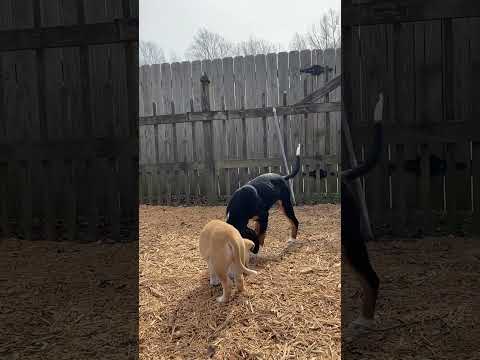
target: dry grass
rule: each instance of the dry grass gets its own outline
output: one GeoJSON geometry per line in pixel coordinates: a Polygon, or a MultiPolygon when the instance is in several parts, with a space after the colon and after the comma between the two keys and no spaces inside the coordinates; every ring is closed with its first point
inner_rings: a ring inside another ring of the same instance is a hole
{"type": "Polygon", "coordinates": [[[255,358],[262,359],[340,359],[340,241],[340,209],[338,205],[298,206],[296,212],[300,222],[299,245],[290,249],[286,248],[289,225],[287,220],[276,211],[272,211],[265,246],[253,267],[259,271],[258,276],[246,278],[246,295],[235,296],[228,304],[218,304],[214,299],[221,293],[221,287],[213,288],[209,287],[206,262],[200,258],[198,250],[198,235],[203,226],[213,218],[224,219],[225,207],[197,207],[175,208],[141,206],[140,211],[140,350],[142,359],[204,359],[210,357],[217,359],[255,358]]]}

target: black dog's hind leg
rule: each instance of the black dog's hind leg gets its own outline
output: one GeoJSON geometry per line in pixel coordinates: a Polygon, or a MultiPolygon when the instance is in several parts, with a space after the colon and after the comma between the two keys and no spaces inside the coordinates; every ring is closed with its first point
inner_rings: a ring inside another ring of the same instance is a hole
{"type": "Polygon", "coordinates": [[[291,202],[290,198],[284,198],[286,199],[281,202],[280,208],[283,213],[287,217],[291,224],[290,240],[296,240],[297,235],[298,231],[299,222],[295,215],[292,203],[291,202]]]}
{"type": "Polygon", "coordinates": [[[362,317],[369,320],[373,320],[375,312],[375,308],[378,295],[379,279],[370,262],[365,242],[361,239],[355,238],[346,239],[345,236],[352,236],[352,234],[342,234],[344,245],[344,255],[346,259],[360,279],[362,285],[364,297],[362,307],[362,317]]]}

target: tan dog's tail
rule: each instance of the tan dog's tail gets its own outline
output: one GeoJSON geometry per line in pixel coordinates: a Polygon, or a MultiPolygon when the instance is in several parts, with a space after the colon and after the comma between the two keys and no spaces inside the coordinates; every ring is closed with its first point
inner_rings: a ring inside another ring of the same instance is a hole
{"type": "MultiPolygon", "coordinates": [[[[240,256],[240,247],[239,242],[234,239],[230,237],[228,237],[228,241],[231,246],[232,246],[234,254],[234,260],[235,266],[245,274],[251,275],[255,275],[258,273],[255,271],[247,268],[243,263],[240,256]]],[[[243,240],[240,236],[240,241],[244,241],[243,240]]]]}

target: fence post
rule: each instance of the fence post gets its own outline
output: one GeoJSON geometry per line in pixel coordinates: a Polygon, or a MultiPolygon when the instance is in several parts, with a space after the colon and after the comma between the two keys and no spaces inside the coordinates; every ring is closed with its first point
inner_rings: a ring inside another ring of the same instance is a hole
{"type": "MultiPolygon", "coordinates": [[[[213,155],[214,154],[213,143],[213,131],[212,120],[203,121],[204,138],[205,155],[206,171],[205,175],[206,179],[207,197],[209,203],[213,203],[215,200],[216,187],[215,176],[215,167],[213,155]]],[[[201,83],[201,102],[202,112],[206,112],[210,111],[210,102],[209,89],[210,81],[205,72],[200,79],[201,83]]]]}

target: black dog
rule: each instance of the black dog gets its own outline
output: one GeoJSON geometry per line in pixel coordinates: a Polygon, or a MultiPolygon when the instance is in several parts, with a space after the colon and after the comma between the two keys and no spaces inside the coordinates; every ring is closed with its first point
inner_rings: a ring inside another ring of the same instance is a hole
{"type": "Polygon", "coordinates": [[[356,325],[367,326],[373,322],[376,302],[378,295],[379,279],[370,262],[366,243],[368,236],[363,230],[361,223],[361,209],[359,200],[355,195],[353,191],[353,181],[359,177],[366,174],[378,163],[382,146],[382,127],[378,114],[375,118],[373,147],[368,159],[362,164],[354,168],[341,172],[341,238],[344,258],[352,267],[361,280],[364,294],[361,316],[355,322],[356,325]]]}
{"type": "Polygon", "coordinates": [[[232,225],[241,233],[242,237],[250,239],[255,243],[255,247],[251,250],[254,254],[258,253],[260,246],[263,246],[268,224],[269,209],[277,202],[281,211],[289,220],[291,224],[291,233],[290,240],[295,240],[297,235],[299,223],[295,215],[291,199],[291,195],[288,180],[296,176],[300,169],[300,145],[298,145],[296,155],[296,162],[293,170],[291,174],[284,176],[272,173],[263,174],[255,178],[235,191],[230,200],[227,206],[226,212],[227,218],[226,222],[232,225]],[[247,226],[250,219],[256,220],[257,226],[255,232],[247,226]]]}

